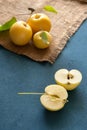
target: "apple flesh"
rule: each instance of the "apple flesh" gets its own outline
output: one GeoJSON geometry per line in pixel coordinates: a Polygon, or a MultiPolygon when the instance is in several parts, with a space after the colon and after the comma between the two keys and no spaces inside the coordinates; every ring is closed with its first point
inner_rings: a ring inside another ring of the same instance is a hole
{"type": "Polygon", "coordinates": [[[45,89],[45,93],[40,97],[41,104],[48,110],[53,111],[57,111],[61,109],[65,106],[66,101],[67,103],[68,94],[65,88],[59,85],[53,84],[52,85],[48,85],[45,89]]]}
{"type": "Polygon", "coordinates": [[[76,88],[81,82],[82,80],[82,76],[81,72],[75,69],[69,71],[66,69],[61,69],[57,71],[54,76],[56,83],[63,86],[64,87],[68,90],[72,90],[76,88]]]}
{"type": "Polygon", "coordinates": [[[31,41],[32,35],[32,29],[31,28],[26,22],[22,21],[18,21],[12,25],[9,32],[10,37],[12,42],[16,45],[23,46],[27,44],[28,42],[29,44],[30,39],[31,41]]]}

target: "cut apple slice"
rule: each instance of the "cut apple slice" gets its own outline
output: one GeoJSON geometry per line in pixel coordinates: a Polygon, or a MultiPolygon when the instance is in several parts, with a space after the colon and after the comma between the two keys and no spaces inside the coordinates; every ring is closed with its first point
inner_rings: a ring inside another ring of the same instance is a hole
{"type": "Polygon", "coordinates": [[[76,88],[81,82],[82,80],[82,76],[81,72],[75,69],[73,69],[69,71],[66,69],[61,69],[57,71],[54,76],[56,83],[63,86],[64,87],[68,90],[72,90],[76,88]]]}
{"type": "Polygon", "coordinates": [[[67,102],[68,94],[65,88],[59,85],[53,84],[54,85],[50,85],[45,88],[45,94],[43,94],[40,98],[41,104],[48,110],[53,111],[57,111],[63,108],[66,102],[67,102]]]}
{"type": "Polygon", "coordinates": [[[45,93],[49,95],[55,96],[59,98],[64,99],[64,100],[68,98],[68,94],[65,88],[59,85],[54,84],[47,86],[45,89],[45,93]]]}

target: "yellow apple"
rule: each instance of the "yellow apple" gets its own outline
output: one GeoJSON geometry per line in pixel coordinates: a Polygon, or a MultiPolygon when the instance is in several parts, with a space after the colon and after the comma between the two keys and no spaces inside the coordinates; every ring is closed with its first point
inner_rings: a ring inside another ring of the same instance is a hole
{"type": "Polygon", "coordinates": [[[51,20],[50,19],[46,14],[42,13],[38,13],[31,15],[31,16],[27,21],[27,22],[31,27],[33,31],[33,33],[35,33],[41,30],[44,30],[49,32],[51,28],[51,20]]]}
{"type": "Polygon", "coordinates": [[[68,94],[65,88],[59,85],[55,84],[50,84],[52,85],[48,85],[45,89],[45,93],[40,97],[41,104],[48,110],[53,111],[57,111],[63,108],[64,107],[66,102],[67,102],[68,94]]]}
{"type": "Polygon", "coordinates": [[[44,49],[48,47],[49,47],[50,43],[51,45],[52,38],[51,34],[49,32],[45,31],[40,31],[36,33],[35,33],[33,37],[33,43],[36,47],[40,49],[44,49]]]}
{"type": "Polygon", "coordinates": [[[9,32],[10,37],[13,43],[17,45],[22,46],[27,45],[25,44],[29,43],[30,39],[31,41],[32,35],[32,29],[31,28],[26,22],[22,21],[18,21],[12,25],[9,32]]]}
{"type": "Polygon", "coordinates": [[[56,83],[63,86],[64,87],[68,90],[72,90],[76,88],[80,83],[82,80],[82,75],[80,71],[75,69],[73,69],[69,71],[66,69],[61,69],[57,71],[56,72],[54,76],[56,83]]]}

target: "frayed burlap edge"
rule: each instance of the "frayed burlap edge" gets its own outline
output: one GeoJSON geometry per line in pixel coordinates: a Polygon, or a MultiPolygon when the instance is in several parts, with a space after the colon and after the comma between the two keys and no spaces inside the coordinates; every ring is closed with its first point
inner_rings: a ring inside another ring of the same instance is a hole
{"type": "MultiPolygon", "coordinates": [[[[43,61],[47,61],[51,63],[54,63],[56,59],[62,51],[64,48],[66,44],[72,35],[77,31],[80,26],[84,21],[87,17],[87,13],[85,11],[85,9],[82,14],[78,17],[77,21],[74,22],[74,23],[70,28],[66,29],[66,30],[63,35],[62,35],[60,40],[58,42],[56,46],[56,43],[53,52],[52,50],[52,46],[50,51],[50,47],[44,51],[44,53],[41,52],[41,50],[37,50],[36,48],[36,52],[33,54],[32,50],[29,54],[27,53],[29,52],[25,51],[27,48],[27,46],[23,47],[26,49],[21,48],[24,49],[21,51],[21,49],[19,51],[18,47],[17,47],[13,45],[12,44],[12,48],[11,45],[10,47],[11,43],[9,45],[9,42],[7,45],[6,39],[4,38],[0,39],[1,41],[0,40],[0,45],[1,45],[5,48],[15,53],[22,55],[24,55],[34,60],[35,61],[41,62],[43,61]],[[34,54],[38,53],[40,52],[41,56],[37,55],[34,54]],[[51,51],[51,55],[50,53],[51,51]],[[47,52],[47,56],[46,54],[47,52]]],[[[9,40],[11,39],[7,38],[8,39],[7,41],[11,41],[9,40]]]]}

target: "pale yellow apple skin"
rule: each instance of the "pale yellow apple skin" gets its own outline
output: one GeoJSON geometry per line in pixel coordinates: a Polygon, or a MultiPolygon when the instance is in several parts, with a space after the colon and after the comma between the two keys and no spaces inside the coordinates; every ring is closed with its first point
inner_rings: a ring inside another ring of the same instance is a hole
{"type": "Polygon", "coordinates": [[[38,13],[31,15],[31,16],[27,21],[27,22],[31,27],[33,31],[33,33],[35,33],[41,30],[48,31],[48,33],[51,29],[51,20],[50,19],[46,14],[42,13],[38,13]]]}
{"type": "Polygon", "coordinates": [[[56,83],[62,86],[67,90],[73,90],[78,87],[82,80],[82,76],[81,72],[75,69],[69,71],[66,69],[61,69],[57,71],[56,72],[54,76],[54,80],[55,78],[56,83]],[[67,78],[68,74],[70,77],[71,78],[67,78]]]}
{"type": "Polygon", "coordinates": [[[80,83],[74,84],[70,84],[69,82],[65,84],[63,84],[60,82],[56,80],[56,83],[64,87],[68,90],[73,90],[78,87],[80,83]]]}
{"type": "Polygon", "coordinates": [[[52,39],[52,37],[50,33],[46,31],[40,31],[36,33],[35,33],[33,37],[33,43],[35,46],[36,47],[40,49],[44,49],[49,47],[51,43],[52,39]],[[44,41],[41,36],[41,32],[42,33],[45,32],[47,36],[47,41],[44,41]]]}
{"type": "Polygon", "coordinates": [[[67,101],[68,95],[68,94],[65,88],[59,85],[55,84],[50,84],[52,85],[48,85],[45,89],[45,93],[40,97],[40,101],[43,107],[50,111],[57,111],[62,109],[65,105],[67,101]]]}
{"type": "Polygon", "coordinates": [[[22,21],[18,21],[12,25],[10,29],[9,33],[11,40],[14,44],[19,46],[23,46],[27,44],[28,44],[32,37],[32,29],[31,28],[26,22],[22,21]]]}

